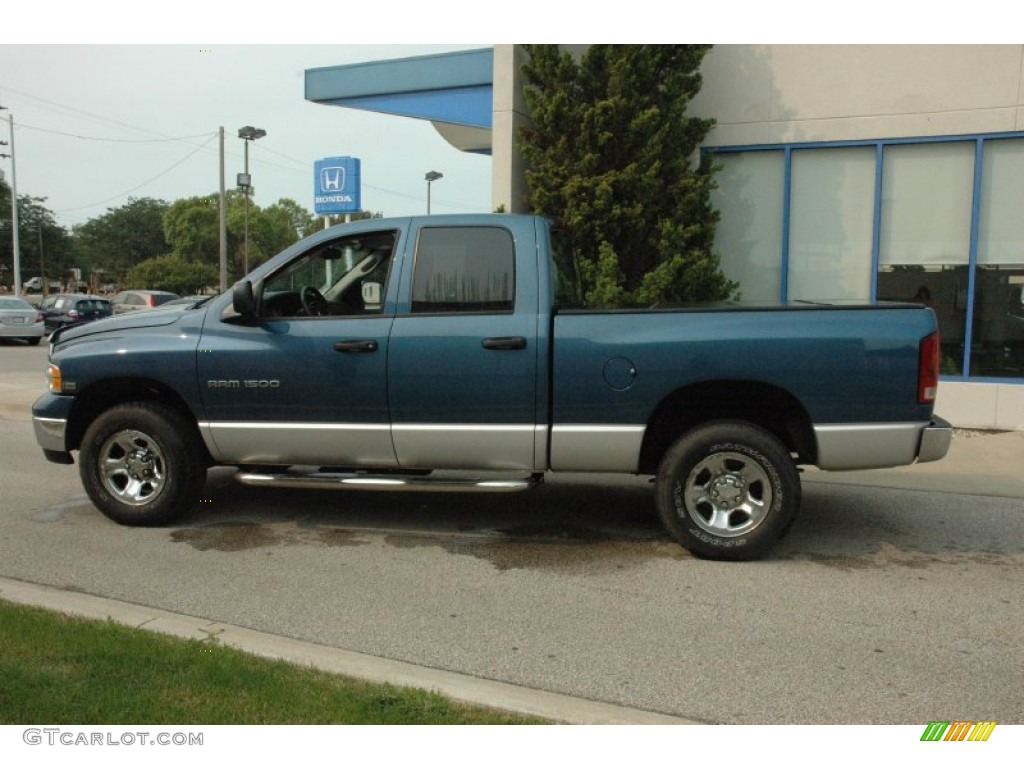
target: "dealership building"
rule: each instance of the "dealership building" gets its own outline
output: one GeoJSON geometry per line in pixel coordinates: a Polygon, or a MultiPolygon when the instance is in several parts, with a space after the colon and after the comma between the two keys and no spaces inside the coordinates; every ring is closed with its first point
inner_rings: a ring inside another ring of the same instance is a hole
{"type": "MultiPolygon", "coordinates": [[[[942,380],[937,411],[960,427],[1024,430],[1024,45],[726,45],[714,47],[702,63],[703,88],[690,107],[693,115],[717,120],[704,145],[720,167],[715,203],[721,214],[716,243],[725,273],[739,284],[742,299],[802,302],[916,300],[934,308],[942,336],[942,380]]],[[[529,121],[522,95],[520,67],[525,55],[520,46],[502,45],[493,48],[307,70],[306,98],[314,102],[429,120],[446,140],[460,150],[492,156],[492,207],[514,212],[524,210],[524,165],[516,149],[518,129],[529,121]]]]}

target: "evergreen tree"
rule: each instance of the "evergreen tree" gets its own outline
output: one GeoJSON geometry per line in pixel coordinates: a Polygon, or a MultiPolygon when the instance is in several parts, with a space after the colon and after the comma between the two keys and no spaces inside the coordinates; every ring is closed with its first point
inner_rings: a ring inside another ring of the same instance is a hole
{"type": "Polygon", "coordinates": [[[531,111],[532,126],[523,131],[521,149],[526,160],[530,208],[555,220],[571,232],[571,244],[579,265],[586,303],[591,306],[659,305],[727,299],[736,288],[722,273],[712,247],[718,215],[710,203],[714,172],[708,159],[698,156],[700,145],[715,121],[686,116],[687,106],[702,84],[698,68],[710,45],[593,45],[577,60],[555,45],[527,45],[528,60],[524,67],[526,101],[531,111]]]}

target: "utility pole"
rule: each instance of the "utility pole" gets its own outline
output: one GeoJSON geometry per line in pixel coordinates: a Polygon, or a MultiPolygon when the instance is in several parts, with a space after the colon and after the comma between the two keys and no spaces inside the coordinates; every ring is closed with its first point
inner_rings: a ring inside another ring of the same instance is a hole
{"type": "Polygon", "coordinates": [[[219,288],[222,293],[227,289],[227,250],[226,227],[226,202],[225,179],[225,135],[224,128],[222,125],[219,130],[219,271],[219,288]]]}
{"type": "MultiPolygon", "coordinates": [[[[14,281],[13,288],[16,296],[20,296],[22,284],[20,266],[20,253],[16,177],[15,155],[14,148],[14,127],[13,114],[9,112],[10,141],[11,179],[12,213],[12,238],[14,281]]],[[[0,110],[6,110],[6,107],[0,106],[0,110]]]]}

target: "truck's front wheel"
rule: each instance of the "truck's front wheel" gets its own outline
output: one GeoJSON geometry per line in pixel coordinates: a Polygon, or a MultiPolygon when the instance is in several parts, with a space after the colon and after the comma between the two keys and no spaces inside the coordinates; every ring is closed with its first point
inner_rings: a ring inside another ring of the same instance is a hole
{"type": "Polygon", "coordinates": [[[697,556],[710,559],[749,560],[759,558],[784,535],[795,519],[800,505],[800,483],[797,469],[786,447],[771,433],[753,424],[736,421],[722,421],[705,424],[685,434],[667,452],[658,470],[656,490],[657,507],[665,527],[684,547],[697,556]]]}
{"type": "Polygon", "coordinates": [[[112,520],[125,525],[150,526],[164,524],[196,502],[206,480],[206,467],[199,457],[203,455],[193,425],[177,413],[156,403],[141,402],[125,404],[109,409],[94,420],[85,433],[80,450],[80,473],[84,488],[95,506],[112,520]]]}

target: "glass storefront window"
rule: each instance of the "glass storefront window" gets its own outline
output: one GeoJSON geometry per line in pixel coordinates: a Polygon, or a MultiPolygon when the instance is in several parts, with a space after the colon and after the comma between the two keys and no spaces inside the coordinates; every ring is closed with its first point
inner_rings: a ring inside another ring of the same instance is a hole
{"type": "Polygon", "coordinates": [[[983,149],[981,189],[971,342],[971,375],[985,377],[1024,378],[1024,212],[1024,139],[999,139],[985,142],[983,149]]]}
{"type": "Polygon", "coordinates": [[[884,148],[877,295],[881,300],[918,301],[932,307],[937,316],[942,344],[942,374],[962,375],[967,311],[975,146],[972,141],[888,146],[884,148]]]}
{"type": "Polygon", "coordinates": [[[721,269],[727,277],[739,283],[740,298],[745,301],[778,301],[781,295],[784,168],[784,153],[780,151],[752,151],[718,154],[715,159],[720,168],[717,175],[718,187],[713,194],[713,203],[722,216],[716,234],[715,248],[720,256],[721,269]]]}
{"type": "Polygon", "coordinates": [[[872,276],[873,207],[875,176],[875,151],[873,146],[798,150],[792,152],[788,282],[788,298],[792,300],[827,301],[832,300],[869,300],[872,276]]]}

